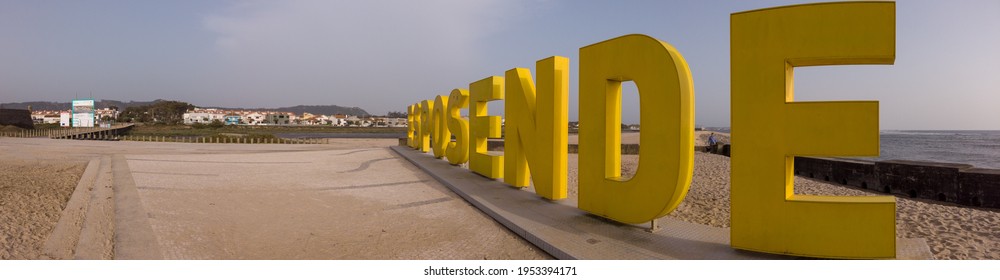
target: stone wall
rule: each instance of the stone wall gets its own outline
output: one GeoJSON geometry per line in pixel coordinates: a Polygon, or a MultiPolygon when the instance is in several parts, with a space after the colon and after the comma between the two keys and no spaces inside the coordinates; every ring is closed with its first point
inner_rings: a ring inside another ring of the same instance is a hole
{"type": "MultiPolygon", "coordinates": [[[[977,207],[1000,208],[1000,169],[988,169],[974,168],[970,165],[932,162],[895,160],[879,161],[834,158],[796,157],[794,163],[795,175],[821,180],[833,183],[907,197],[933,200],[977,207]]],[[[696,151],[730,156],[732,147],[728,144],[718,144],[714,146],[695,146],[696,151]]],[[[639,144],[622,144],[622,154],[638,154],[639,144]]],[[[488,151],[503,151],[503,140],[489,140],[488,151]]],[[[578,153],[578,144],[569,144],[568,153],[578,153]]],[[[405,138],[400,140],[401,145],[405,145],[405,138]]]]}
{"type": "MultiPolygon", "coordinates": [[[[487,141],[487,151],[504,151],[504,140],[500,139],[491,139],[487,141]]],[[[626,155],[635,155],[639,154],[639,144],[621,144],[621,154],[626,155]]],[[[578,144],[568,144],[568,153],[573,154],[578,154],[578,144]]]]}
{"type": "Polygon", "coordinates": [[[970,165],[919,161],[892,160],[886,161],[872,161],[830,158],[795,157],[795,174],[820,180],[908,197],[926,199],[977,207],[1000,208],[1000,170],[975,168],[970,165]]]}
{"type": "Polygon", "coordinates": [[[912,161],[892,160],[877,162],[875,166],[877,176],[884,193],[886,191],[893,194],[904,195],[913,198],[922,198],[954,203],[958,202],[958,191],[959,171],[963,169],[970,169],[972,165],[912,161]]]}
{"type": "Polygon", "coordinates": [[[728,157],[730,154],[731,144],[716,143],[715,145],[705,146],[695,146],[695,151],[705,152],[715,154],[723,155],[728,157]]]}
{"type": "Polygon", "coordinates": [[[1000,208],[1000,170],[996,169],[987,169],[974,168],[960,171],[959,177],[958,196],[958,204],[980,207],[1000,208]]]}

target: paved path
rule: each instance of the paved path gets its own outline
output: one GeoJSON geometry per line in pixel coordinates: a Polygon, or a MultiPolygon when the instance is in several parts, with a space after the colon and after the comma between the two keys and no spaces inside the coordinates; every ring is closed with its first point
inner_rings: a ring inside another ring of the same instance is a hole
{"type": "MultiPolygon", "coordinates": [[[[577,208],[575,201],[567,200],[553,202],[542,198],[529,191],[515,189],[495,180],[490,180],[472,173],[465,169],[452,166],[445,161],[406,147],[392,147],[392,149],[430,174],[477,207],[540,248],[560,259],[787,259],[796,257],[752,252],[734,249],[729,246],[729,230],[710,226],[686,222],[668,217],[657,219],[659,230],[648,232],[650,224],[640,225],[622,224],[589,214],[577,208]]],[[[931,259],[930,251],[923,239],[897,239],[897,259],[931,259]]]]}
{"type": "Polygon", "coordinates": [[[273,145],[116,142],[2,138],[0,152],[6,156],[50,160],[93,160],[87,176],[70,200],[86,206],[66,210],[46,250],[48,258],[115,259],[537,259],[550,257],[471,206],[455,194],[387,148],[398,140],[338,139],[330,145],[273,145]]]}

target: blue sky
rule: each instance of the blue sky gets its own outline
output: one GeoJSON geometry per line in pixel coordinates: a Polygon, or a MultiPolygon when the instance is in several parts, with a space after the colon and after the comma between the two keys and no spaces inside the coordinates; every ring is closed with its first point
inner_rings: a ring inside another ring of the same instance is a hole
{"type": "MultiPolygon", "coordinates": [[[[557,54],[570,58],[570,120],[577,120],[577,55],[579,47],[634,32],[649,35],[674,45],[689,62],[695,81],[697,125],[705,126],[729,126],[729,14],[736,12],[805,2],[787,1],[1,1],[0,6],[0,102],[67,101],[75,97],[144,101],[159,98],[187,101],[200,106],[255,107],[332,104],[361,107],[375,114],[405,110],[405,106],[481,79],[515,67],[533,68],[535,61],[557,54]]],[[[796,100],[879,100],[882,129],[1000,129],[1000,25],[1000,1],[978,1],[901,1],[897,3],[897,53],[895,65],[813,67],[796,69],[796,100]]],[[[623,102],[623,121],[638,123],[638,97],[628,87],[623,102]]],[[[503,113],[498,103],[490,111],[503,113]]]]}

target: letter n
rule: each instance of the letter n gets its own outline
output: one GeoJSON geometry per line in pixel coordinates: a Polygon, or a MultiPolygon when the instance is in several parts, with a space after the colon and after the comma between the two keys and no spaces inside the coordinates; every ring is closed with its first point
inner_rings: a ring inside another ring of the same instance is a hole
{"type": "Polygon", "coordinates": [[[567,194],[568,83],[568,59],[563,57],[550,57],[536,63],[538,82],[537,91],[531,79],[529,69],[517,68],[505,72],[506,90],[505,118],[504,177],[505,182],[516,187],[527,187],[533,180],[536,194],[551,200],[565,199],[567,194]]]}

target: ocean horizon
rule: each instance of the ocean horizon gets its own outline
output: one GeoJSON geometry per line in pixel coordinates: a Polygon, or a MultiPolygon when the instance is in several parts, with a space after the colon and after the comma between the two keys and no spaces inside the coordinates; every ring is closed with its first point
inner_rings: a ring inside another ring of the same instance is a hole
{"type": "Polygon", "coordinates": [[[885,130],[880,132],[880,156],[872,159],[879,160],[910,160],[969,164],[978,168],[1000,169],[1000,130],[885,130]]]}
{"type": "MultiPolygon", "coordinates": [[[[882,161],[889,160],[905,160],[968,164],[978,168],[1000,169],[1000,130],[881,130],[880,135],[880,157],[849,157],[857,159],[882,161]]],[[[730,127],[706,127],[707,130],[729,133],[730,127]]]]}

